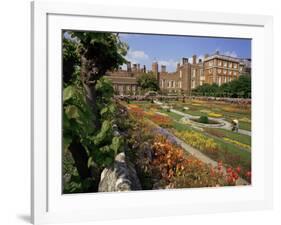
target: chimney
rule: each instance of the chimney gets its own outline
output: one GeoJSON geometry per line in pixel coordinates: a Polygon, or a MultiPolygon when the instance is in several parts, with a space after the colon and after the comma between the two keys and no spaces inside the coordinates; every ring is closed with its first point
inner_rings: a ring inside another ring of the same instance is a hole
{"type": "Polygon", "coordinates": [[[152,65],[152,71],[154,74],[158,74],[158,63],[157,62],[153,62],[152,65]]]}
{"type": "Polygon", "coordinates": [[[214,53],[217,55],[219,55],[219,51],[218,50],[214,53]]]}
{"type": "Polygon", "coordinates": [[[137,64],[133,64],[133,72],[136,72],[137,70],[137,64]]]}
{"type": "Polygon", "coordinates": [[[140,64],[137,64],[137,71],[140,72],[140,64]]]}
{"type": "Polygon", "coordinates": [[[143,72],[146,73],[146,67],[147,66],[143,65],[143,72]]]}
{"type": "Polygon", "coordinates": [[[131,62],[129,60],[127,63],[127,72],[131,72],[131,62]]]}
{"type": "Polygon", "coordinates": [[[180,63],[177,63],[177,71],[178,71],[180,67],[180,63]]]}
{"type": "Polygon", "coordinates": [[[166,66],[165,65],[161,65],[161,72],[166,72],[166,66]]]}
{"type": "Polygon", "coordinates": [[[202,61],[201,57],[200,59],[199,57],[199,63],[203,62],[202,61]]]}
{"type": "Polygon", "coordinates": [[[210,57],[209,56],[209,54],[205,54],[204,58],[210,57]]]}
{"type": "Polygon", "coordinates": [[[188,58],[182,58],[182,64],[187,64],[188,62],[188,58]]]}
{"type": "Polygon", "coordinates": [[[196,64],[196,60],[197,56],[195,55],[192,56],[193,62],[193,64],[196,64]]]}

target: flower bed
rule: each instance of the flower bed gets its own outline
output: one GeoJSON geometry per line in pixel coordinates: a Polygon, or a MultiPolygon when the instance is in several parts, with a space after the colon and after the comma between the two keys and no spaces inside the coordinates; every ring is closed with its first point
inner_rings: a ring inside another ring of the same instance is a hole
{"type": "Polygon", "coordinates": [[[230,138],[225,137],[222,139],[228,142],[236,145],[244,149],[251,150],[251,146],[250,146],[246,144],[244,144],[235,140],[230,139],[230,138]]]}
{"type": "Polygon", "coordinates": [[[155,136],[154,142],[152,146],[153,154],[153,160],[151,163],[151,170],[154,177],[159,177],[161,182],[158,182],[158,188],[170,188],[205,187],[211,187],[220,186],[235,185],[238,178],[238,172],[232,169],[231,168],[231,173],[224,173],[222,170],[222,163],[220,162],[216,168],[212,167],[204,163],[191,155],[186,154],[186,152],[181,148],[177,146],[170,143],[165,137],[161,136],[155,136]]]}
{"type": "Polygon", "coordinates": [[[184,131],[182,132],[175,132],[175,135],[186,142],[188,144],[197,149],[211,153],[215,153],[217,152],[219,148],[218,144],[216,144],[214,140],[210,138],[208,138],[201,134],[193,131],[184,131]]]}
{"type": "Polygon", "coordinates": [[[217,113],[212,112],[207,115],[210,117],[219,118],[223,117],[223,115],[218,113],[217,113]]]}

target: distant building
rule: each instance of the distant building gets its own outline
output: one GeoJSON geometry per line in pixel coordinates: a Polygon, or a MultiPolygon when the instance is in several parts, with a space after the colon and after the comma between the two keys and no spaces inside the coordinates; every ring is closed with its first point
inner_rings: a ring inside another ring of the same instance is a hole
{"type": "MultiPolygon", "coordinates": [[[[182,58],[181,62],[177,64],[176,71],[174,72],[167,72],[166,65],[160,65],[160,72],[158,62],[153,62],[151,71],[156,77],[159,83],[159,86],[162,93],[171,94],[190,94],[191,90],[206,83],[211,84],[215,83],[219,85],[226,83],[238,78],[242,74],[251,74],[251,59],[243,59],[222,55],[217,52],[215,54],[211,55],[206,54],[204,59],[197,59],[196,55],[192,55],[192,62],[189,62],[189,58],[182,58]]],[[[117,94],[138,94],[140,89],[137,84],[137,78],[142,74],[147,72],[145,65],[141,69],[139,64],[133,64],[133,67],[129,61],[127,64],[127,70],[120,69],[106,74],[113,84],[114,89],[117,94]]]]}

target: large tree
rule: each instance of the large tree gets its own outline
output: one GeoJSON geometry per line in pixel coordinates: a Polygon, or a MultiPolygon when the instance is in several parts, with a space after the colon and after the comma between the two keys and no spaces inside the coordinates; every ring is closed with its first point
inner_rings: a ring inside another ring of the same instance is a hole
{"type": "Polygon", "coordinates": [[[96,191],[99,174],[93,174],[93,169],[90,165],[100,166],[100,167],[108,165],[112,160],[120,144],[120,138],[114,138],[112,134],[113,113],[115,109],[111,99],[113,95],[113,90],[112,86],[108,80],[102,78],[107,71],[116,69],[126,61],[124,57],[127,51],[127,45],[120,40],[117,34],[101,32],[69,32],[64,33],[63,48],[63,69],[64,91],[64,148],[70,151],[80,178],[85,184],[84,191],[96,191]],[[93,185],[85,182],[93,178],[96,179],[93,185]]]}
{"type": "Polygon", "coordinates": [[[144,73],[139,76],[137,80],[138,86],[140,86],[142,90],[149,91],[157,91],[159,90],[159,86],[158,81],[154,73],[148,72],[150,73],[144,73]]]}

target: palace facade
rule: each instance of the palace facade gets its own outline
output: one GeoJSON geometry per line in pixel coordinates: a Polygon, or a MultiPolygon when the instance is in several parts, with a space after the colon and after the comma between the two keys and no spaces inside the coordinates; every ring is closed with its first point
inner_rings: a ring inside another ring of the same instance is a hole
{"type": "Polygon", "coordinates": [[[190,94],[191,90],[205,83],[211,84],[215,83],[219,85],[226,83],[238,78],[242,74],[251,74],[251,63],[250,59],[243,59],[222,55],[217,52],[215,54],[211,55],[206,54],[203,59],[197,59],[196,55],[191,56],[193,57],[190,63],[188,58],[184,58],[177,64],[176,71],[172,72],[166,72],[166,65],[160,65],[160,69],[158,63],[159,62],[153,62],[151,71],[147,71],[144,65],[141,69],[140,64],[135,64],[127,63],[127,69],[125,70],[120,69],[106,74],[113,84],[116,94],[123,95],[127,94],[132,95],[140,94],[140,88],[138,87],[137,80],[140,75],[144,73],[151,72],[155,75],[158,81],[161,92],[168,94],[190,94]]]}

